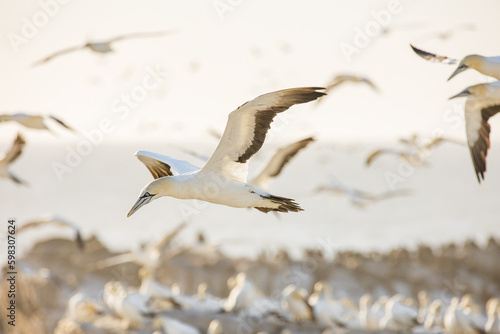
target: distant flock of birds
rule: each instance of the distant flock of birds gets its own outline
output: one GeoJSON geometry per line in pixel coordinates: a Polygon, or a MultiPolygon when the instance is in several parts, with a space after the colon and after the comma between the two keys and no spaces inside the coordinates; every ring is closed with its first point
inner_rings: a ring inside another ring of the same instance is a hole
{"type": "MultiPolygon", "coordinates": [[[[370,294],[365,294],[356,302],[349,298],[335,298],[328,283],[324,281],[317,281],[310,296],[307,291],[292,284],[284,288],[278,296],[266,297],[243,271],[228,279],[227,284],[230,291],[226,298],[219,298],[208,293],[206,284],[200,284],[195,295],[182,294],[176,285],[168,286],[156,281],[155,276],[159,253],[183,227],[179,226],[176,230],[154,245],[146,245],[147,253],[127,259],[140,265],[139,276],[142,282],[138,288],[128,287],[117,281],[105,282],[102,300],[93,299],[80,291],[68,300],[66,315],[59,322],[54,333],[58,334],[87,332],[93,329],[115,332],[134,329],[159,329],[154,333],[183,334],[213,334],[234,333],[234,328],[226,331],[223,314],[230,315],[242,324],[252,316],[282,324],[278,333],[292,333],[286,324],[294,324],[299,327],[312,324],[324,334],[353,329],[382,330],[401,332],[440,332],[444,329],[446,333],[457,334],[500,333],[500,298],[490,298],[484,306],[476,303],[469,294],[446,301],[439,299],[432,300],[428,292],[422,291],[418,294],[418,300],[398,294],[391,296],[382,296],[376,299],[370,294]],[[214,319],[204,328],[178,320],[168,312],[182,309],[190,319],[202,318],[214,319]]],[[[116,261],[110,261],[106,265],[116,265],[116,261]]]]}
{"type": "MultiPolygon", "coordinates": [[[[278,330],[269,333],[291,334],[291,324],[297,331],[301,328],[314,328],[324,334],[360,329],[413,333],[424,332],[443,332],[454,334],[500,334],[500,299],[492,297],[483,305],[479,304],[468,294],[445,300],[441,298],[433,299],[430,293],[424,290],[420,291],[416,299],[399,294],[375,298],[369,293],[364,294],[357,301],[346,297],[339,298],[335,297],[327,281],[315,282],[311,295],[306,289],[290,284],[278,293],[266,296],[243,271],[227,279],[228,294],[225,299],[209,294],[207,283],[201,283],[194,295],[182,293],[178,284],[167,285],[157,281],[157,271],[161,263],[160,256],[164,260],[189,250],[172,247],[172,241],[188,225],[185,221],[157,241],[153,241],[138,249],[89,264],[86,270],[92,271],[105,269],[122,263],[131,262],[140,266],[138,273],[141,282],[139,287],[130,287],[118,281],[110,281],[103,284],[103,293],[98,299],[92,298],[83,292],[78,292],[68,299],[66,313],[58,322],[54,333],[59,334],[96,332],[128,332],[132,330],[158,330],[154,334],[225,334],[234,333],[234,322],[242,324],[254,317],[273,323],[278,330]],[[176,311],[183,311],[187,319],[204,318],[205,322],[191,321],[183,322],[176,317],[176,311]]],[[[30,228],[43,224],[47,220],[41,220],[24,226],[30,228]]],[[[202,254],[207,254],[210,244],[201,243],[202,254]]],[[[55,217],[54,224],[74,226],[55,217]]],[[[83,245],[81,238],[77,232],[77,244],[83,245]]]]}
{"type": "MultiPolygon", "coordinates": [[[[111,331],[151,327],[163,330],[155,333],[184,334],[218,334],[227,333],[221,320],[215,318],[222,313],[235,314],[241,321],[253,314],[273,318],[284,323],[295,323],[299,324],[314,323],[326,334],[341,329],[386,330],[400,332],[417,332],[425,330],[470,334],[484,333],[493,334],[500,333],[500,301],[497,297],[489,299],[485,306],[478,304],[472,300],[470,295],[455,297],[448,303],[438,299],[430,301],[424,291],[419,296],[420,301],[397,294],[390,297],[382,296],[375,300],[369,293],[361,297],[358,304],[348,298],[337,299],[333,297],[329,287],[326,282],[317,282],[314,286],[314,292],[310,295],[303,289],[290,285],[283,290],[279,301],[265,299],[244,273],[240,273],[227,283],[233,285],[229,295],[225,300],[206,294],[202,287],[197,294],[190,296],[181,294],[154,281],[145,272],[139,289],[128,288],[116,281],[107,282],[104,287],[103,301],[98,301],[90,298],[82,293],[78,293],[69,299],[66,316],[60,320],[54,332],[58,334],[69,333],[69,329],[78,328],[83,331],[95,328],[111,331]],[[161,313],[174,308],[179,308],[191,312],[194,316],[201,314],[205,316],[212,314],[214,319],[204,330],[161,313]]],[[[287,328],[279,333],[292,333],[287,328]]]]}

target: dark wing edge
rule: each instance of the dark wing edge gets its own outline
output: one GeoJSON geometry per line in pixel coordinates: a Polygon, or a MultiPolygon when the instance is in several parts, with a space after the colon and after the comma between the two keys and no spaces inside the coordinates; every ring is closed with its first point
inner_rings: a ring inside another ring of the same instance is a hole
{"type": "Polygon", "coordinates": [[[170,165],[167,164],[161,161],[148,157],[141,155],[136,155],[139,160],[146,166],[154,178],[155,179],[162,178],[160,177],[172,176],[174,175],[171,169],[170,165]]]}
{"type": "Polygon", "coordinates": [[[481,109],[482,119],[482,125],[478,132],[479,136],[475,143],[474,142],[472,146],[469,142],[469,147],[472,160],[479,184],[485,178],[484,174],[486,171],[486,159],[488,150],[490,147],[490,141],[489,137],[490,133],[490,126],[488,122],[489,118],[490,118],[500,111],[500,105],[496,105],[481,109]]]}
{"type": "Polygon", "coordinates": [[[60,124],[62,126],[69,130],[74,131],[75,131],[74,129],[70,127],[61,120],[51,115],[48,116],[48,117],[53,120],[60,124]]]}
{"type": "Polygon", "coordinates": [[[425,51],[416,47],[411,44],[410,45],[411,47],[415,53],[424,59],[433,62],[437,62],[444,63],[452,65],[457,63],[457,60],[444,56],[439,55],[425,51]]]}

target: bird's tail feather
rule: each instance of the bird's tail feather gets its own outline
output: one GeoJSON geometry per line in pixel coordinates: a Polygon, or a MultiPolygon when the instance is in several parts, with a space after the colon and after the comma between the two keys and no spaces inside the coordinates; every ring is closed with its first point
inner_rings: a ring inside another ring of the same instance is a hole
{"type": "Polygon", "coordinates": [[[262,196],[263,199],[265,199],[269,200],[274,203],[279,204],[279,207],[275,208],[265,207],[256,207],[256,209],[262,212],[267,213],[271,211],[285,212],[294,212],[305,211],[292,199],[287,198],[271,195],[267,195],[269,196],[262,196]]]}

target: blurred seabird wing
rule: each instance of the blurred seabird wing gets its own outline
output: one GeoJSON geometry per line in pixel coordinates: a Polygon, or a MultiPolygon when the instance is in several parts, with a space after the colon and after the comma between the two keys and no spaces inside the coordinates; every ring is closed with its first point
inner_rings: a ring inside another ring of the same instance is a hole
{"type": "Polygon", "coordinates": [[[7,165],[13,163],[21,154],[26,143],[23,137],[19,132],[11,147],[2,160],[0,160],[0,165],[7,165]]]}
{"type": "Polygon", "coordinates": [[[279,149],[273,156],[268,163],[263,169],[250,183],[255,186],[262,189],[261,185],[265,185],[266,181],[279,175],[283,169],[298,152],[303,149],[315,140],[312,136],[293,143],[284,147],[279,149]]]}
{"type": "Polygon", "coordinates": [[[79,50],[84,48],[87,47],[87,43],[83,45],[77,46],[68,48],[54,53],[50,55],[45,58],[34,63],[33,62],[33,66],[37,66],[47,62],[51,60],[64,54],[79,50]]]}
{"type": "Polygon", "coordinates": [[[70,127],[65,123],[61,120],[55,117],[56,116],[48,115],[47,117],[53,120],[62,126],[71,131],[75,131],[74,129],[70,127]]]}
{"type": "Polygon", "coordinates": [[[80,229],[73,223],[65,219],[55,216],[50,217],[32,221],[25,224],[17,228],[17,232],[20,233],[28,229],[34,228],[43,225],[52,225],[62,227],[68,227],[72,229],[75,233],[75,240],[79,249],[84,249],[84,243],[82,238],[80,229]]]}

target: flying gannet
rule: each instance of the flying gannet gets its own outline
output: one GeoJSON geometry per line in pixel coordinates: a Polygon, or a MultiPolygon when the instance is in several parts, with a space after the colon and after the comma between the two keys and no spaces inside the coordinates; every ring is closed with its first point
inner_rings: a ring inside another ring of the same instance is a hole
{"type": "Polygon", "coordinates": [[[494,57],[487,57],[475,54],[466,56],[461,60],[435,54],[422,50],[410,44],[410,45],[416,54],[425,59],[433,62],[437,62],[452,65],[459,64],[456,69],[448,79],[449,80],[458,74],[470,68],[474,69],[483,74],[500,80],[500,56],[494,57]]]}
{"type": "Polygon", "coordinates": [[[14,121],[28,128],[33,129],[47,130],[51,131],[49,127],[47,127],[46,122],[49,119],[54,121],[65,128],[71,131],[75,131],[72,128],[59,119],[51,115],[31,115],[23,113],[18,113],[14,114],[8,114],[0,115],[0,122],[14,121]]]}
{"type": "Polygon", "coordinates": [[[179,254],[184,250],[179,249],[171,249],[167,252],[164,251],[184,228],[188,225],[188,222],[182,222],[174,229],[158,240],[153,240],[139,248],[132,248],[131,251],[118,255],[110,257],[92,264],[89,269],[98,270],[106,268],[124,263],[131,262],[135,263],[149,271],[155,273],[160,263],[160,257],[162,254],[167,258],[171,258],[179,254]]]}
{"type": "Polygon", "coordinates": [[[298,204],[291,199],[272,195],[247,183],[248,166],[247,162],[262,146],[274,117],[294,105],[308,102],[314,100],[323,95],[322,88],[310,87],[282,90],[262,95],[252,100],[247,102],[230,113],[226,127],[217,147],[210,158],[201,169],[187,162],[148,152],[140,151],[135,154],[146,166],[155,178],[141,192],[139,198],[127,215],[129,217],[141,207],[162,196],[169,196],[181,199],[196,199],[217,204],[240,208],[246,208],[253,207],[265,213],[270,211],[289,212],[304,211],[298,204]]]}
{"type": "Polygon", "coordinates": [[[467,97],[465,105],[465,118],[467,139],[476,174],[479,182],[481,182],[481,177],[484,181],[484,174],[486,170],[486,158],[490,144],[489,136],[490,134],[490,127],[488,120],[500,111],[500,81],[496,81],[492,83],[485,83],[471,86],[449,99],[460,97],[467,97]]]}
{"type": "Polygon", "coordinates": [[[316,192],[327,192],[339,194],[345,194],[348,198],[351,204],[359,208],[362,208],[379,201],[402,196],[406,196],[410,194],[410,191],[406,189],[401,189],[397,190],[387,191],[375,194],[364,191],[359,190],[353,187],[342,184],[336,180],[325,185],[322,185],[316,188],[316,192]]]}
{"type": "Polygon", "coordinates": [[[9,151],[5,155],[1,161],[0,159],[0,177],[8,178],[18,184],[26,184],[16,176],[11,172],[10,172],[8,168],[10,164],[14,162],[21,154],[23,150],[25,143],[26,143],[23,137],[19,134],[18,134],[11,147],[9,151]]]}
{"type": "Polygon", "coordinates": [[[99,53],[106,53],[113,52],[112,43],[122,40],[132,38],[148,37],[159,36],[165,35],[173,31],[158,31],[156,32],[143,32],[127,34],[121,35],[104,41],[100,41],[88,42],[84,44],[68,48],[54,53],[34,63],[33,66],[37,66],[41,64],[45,63],[55,58],[64,54],[83,49],[87,48],[94,52],[99,53]]]}
{"type": "Polygon", "coordinates": [[[54,215],[52,215],[28,222],[28,223],[24,224],[17,229],[17,233],[20,233],[26,230],[40,226],[45,225],[52,225],[67,228],[71,228],[75,233],[75,240],[79,249],[84,250],[84,242],[79,227],[75,224],[61,217],[54,215]]]}
{"type": "Polygon", "coordinates": [[[377,158],[384,154],[388,154],[400,156],[404,160],[415,166],[418,166],[426,164],[425,159],[429,154],[430,151],[436,147],[444,143],[452,143],[460,145],[465,145],[462,141],[451,138],[441,136],[437,136],[420,142],[418,134],[414,134],[408,138],[402,138],[398,141],[407,147],[403,148],[388,148],[378,149],[369,154],[365,161],[366,166],[370,166],[377,158]]]}
{"type": "MultiPolygon", "coordinates": [[[[366,84],[376,92],[379,92],[379,88],[369,79],[363,76],[358,75],[346,74],[339,74],[334,77],[329,83],[326,87],[324,93],[327,94],[331,91],[344,84],[349,82],[354,83],[362,83],[366,84]]],[[[324,98],[320,98],[317,102],[318,105],[324,98]]]]}

